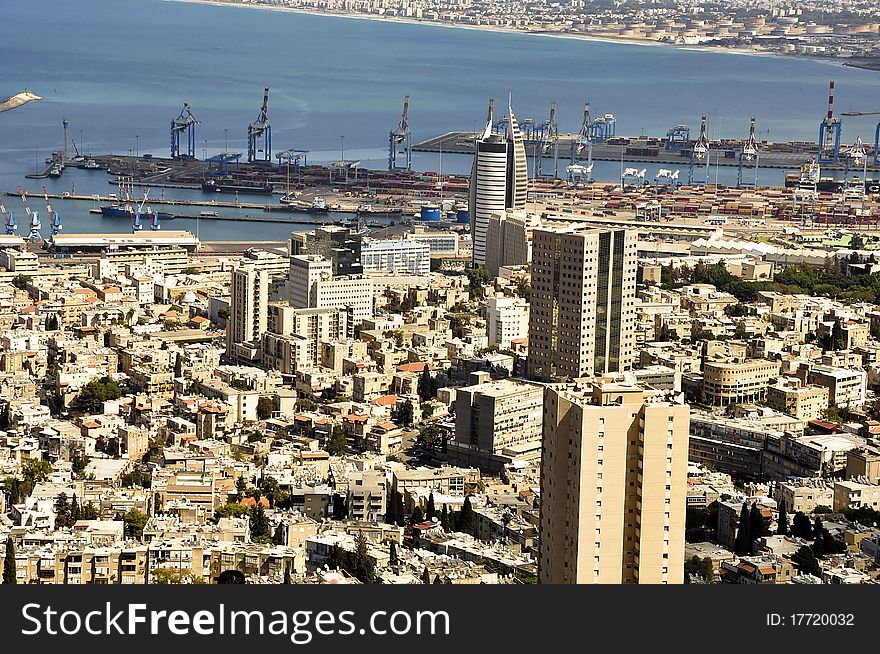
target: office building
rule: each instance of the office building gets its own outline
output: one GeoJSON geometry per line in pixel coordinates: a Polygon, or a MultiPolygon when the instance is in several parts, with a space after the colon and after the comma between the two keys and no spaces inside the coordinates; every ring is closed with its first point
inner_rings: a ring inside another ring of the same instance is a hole
{"type": "Polygon", "coordinates": [[[428,275],[430,271],[430,261],[431,249],[428,243],[408,238],[403,240],[395,239],[381,239],[371,240],[363,244],[361,251],[361,259],[364,272],[368,273],[373,272],[416,275],[428,275]]]}
{"type": "Polygon", "coordinates": [[[305,255],[315,255],[323,257],[332,263],[332,276],[351,275],[360,275],[363,271],[361,259],[362,236],[347,228],[333,225],[325,225],[317,228],[310,232],[295,232],[291,234],[290,249],[290,256],[305,255]]]}
{"type": "Polygon", "coordinates": [[[536,229],[533,234],[529,334],[528,372],[531,377],[544,381],[583,377],[629,370],[632,364],[634,342],[637,232],[633,230],[601,230],[570,226],[536,229]]]}
{"type": "Polygon", "coordinates": [[[308,308],[313,306],[314,294],[314,283],[320,280],[328,280],[333,278],[333,263],[328,259],[319,255],[292,255],[289,261],[288,290],[288,298],[290,305],[296,308],[308,308]]]}
{"type": "Polygon", "coordinates": [[[704,361],[702,388],[706,401],[710,404],[721,406],[758,402],[763,402],[767,396],[769,381],[779,375],[781,362],[762,359],[751,359],[733,358],[728,360],[704,361]]]}
{"type": "Polygon", "coordinates": [[[233,271],[232,277],[230,313],[227,325],[227,351],[232,351],[234,344],[247,343],[259,340],[267,328],[269,275],[268,270],[261,270],[251,266],[243,266],[233,271]]]}
{"type": "Polygon", "coordinates": [[[485,130],[476,143],[471,176],[469,206],[473,247],[473,265],[478,266],[486,265],[487,229],[490,216],[506,209],[525,209],[527,195],[528,173],[526,154],[522,134],[512,110],[508,105],[508,121],[506,134],[493,133],[493,117],[491,108],[485,130]]]}
{"type": "Polygon", "coordinates": [[[542,450],[539,573],[540,583],[683,583],[685,517],[687,486],[689,408],[683,401],[642,385],[600,377],[545,387],[542,450]]]}

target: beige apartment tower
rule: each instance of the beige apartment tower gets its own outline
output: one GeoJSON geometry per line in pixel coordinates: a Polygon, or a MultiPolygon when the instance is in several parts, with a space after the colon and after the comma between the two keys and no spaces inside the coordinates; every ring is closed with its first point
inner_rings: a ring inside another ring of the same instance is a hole
{"type": "Polygon", "coordinates": [[[684,548],[689,418],[689,408],[683,401],[643,385],[609,378],[596,378],[545,387],[542,452],[539,575],[540,583],[679,584],[684,582],[684,548]]]}
{"type": "Polygon", "coordinates": [[[535,229],[533,233],[529,338],[528,372],[532,378],[547,382],[627,371],[631,368],[635,343],[634,332],[634,310],[637,264],[637,231],[624,229],[607,230],[571,226],[567,227],[535,229]]]}
{"type": "Polygon", "coordinates": [[[243,266],[233,271],[232,277],[230,315],[227,324],[227,349],[231,350],[233,345],[258,340],[267,329],[269,275],[267,271],[258,269],[253,266],[243,266]]]}

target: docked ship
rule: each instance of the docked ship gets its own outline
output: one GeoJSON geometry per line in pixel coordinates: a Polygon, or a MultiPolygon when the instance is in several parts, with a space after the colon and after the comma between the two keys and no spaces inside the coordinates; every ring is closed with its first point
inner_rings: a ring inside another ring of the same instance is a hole
{"type": "Polygon", "coordinates": [[[357,208],[356,215],[372,218],[395,218],[399,216],[403,213],[403,209],[400,207],[375,207],[371,205],[362,205],[357,208]]]}
{"type": "Polygon", "coordinates": [[[320,196],[316,196],[313,201],[311,205],[303,210],[308,213],[315,214],[322,214],[329,213],[330,207],[327,206],[324,198],[320,196]]]}
{"type": "MultiPolygon", "coordinates": [[[[785,188],[801,188],[810,187],[819,192],[827,192],[836,193],[842,191],[845,185],[845,180],[821,175],[821,168],[814,158],[811,162],[805,163],[797,173],[788,173],[785,178],[785,188]]],[[[880,179],[866,179],[864,183],[866,192],[871,193],[880,193],[880,179]]]]}
{"type": "Polygon", "coordinates": [[[269,183],[261,185],[243,183],[225,179],[206,179],[201,186],[202,190],[208,192],[239,193],[248,194],[271,195],[273,192],[273,187],[269,183]]]}
{"type": "MultiPolygon", "coordinates": [[[[112,218],[122,218],[131,219],[132,210],[128,206],[116,204],[118,205],[102,206],[100,208],[100,212],[103,217],[112,218]]],[[[157,214],[160,221],[165,221],[174,219],[175,215],[165,212],[152,212],[157,214]]],[[[140,215],[149,215],[145,213],[140,215]]]]}

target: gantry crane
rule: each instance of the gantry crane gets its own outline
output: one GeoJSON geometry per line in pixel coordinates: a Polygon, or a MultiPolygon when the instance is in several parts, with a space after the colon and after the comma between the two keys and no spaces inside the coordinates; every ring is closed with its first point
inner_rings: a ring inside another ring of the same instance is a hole
{"type": "Polygon", "coordinates": [[[388,171],[403,170],[411,170],[412,166],[411,157],[411,131],[409,125],[409,108],[410,96],[406,95],[404,98],[402,114],[397,128],[389,133],[389,148],[388,171]],[[401,153],[405,156],[404,162],[401,166],[398,162],[398,157],[401,153]],[[398,149],[403,144],[403,151],[398,149]]]}
{"type": "Polygon", "coordinates": [[[694,167],[697,162],[704,164],[705,170],[705,178],[702,183],[708,184],[709,175],[710,143],[708,137],[707,122],[707,118],[705,114],[701,118],[700,134],[691,151],[688,180],[689,185],[694,184],[694,167]]]}
{"type": "Polygon", "coordinates": [[[738,189],[743,187],[743,174],[745,169],[753,169],[754,173],[754,180],[753,187],[757,187],[760,155],[756,138],[756,118],[752,117],[750,123],[749,137],[744,143],[739,155],[739,160],[737,184],[738,189]]]}
{"type": "Polygon", "coordinates": [[[4,221],[6,235],[15,235],[16,233],[17,227],[14,216],[11,212],[8,212],[1,198],[0,199],[0,215],[1,213],[4,221]]]}
{"type": "Polygon", "coordinates": [[[19,185],[18,190],[27,215],[29,218],[29,224],[30,230],[27,239],[32,242],[36,242],[42,240],[42,235],[40,234],[41,224],[39,220],[37,212],[32,212],[29,205],[26,192],[19,185]]]}
{"type": "Polygon", "coordinates": [[[53,210],[50,204],[46,187],[44,184],[42,188],[46,205],[48,218],[51,222],[52,235],[55,236],[61,232],[62,226],[59,215],[56,211],[53,210]]]}
{"type": "Polygon", "coordinates": [[[247,159],[248,163],[253,163],[257,161],[271,162],[271,126],[269,122],[268,115],[269,87],[265,87],[262,106],[257,120],[249,125],[248,130],[248,148],[247,159]]]}
{"type": "Polygon", "coordinates": [[[590,101],[585,101],[582,125],[571,146],[570,163],[566,170],[570,182],[588,182],[592,181],[593,162],[592,157],[593,140],[591,134],[590,101]],[[585,161],[580,158],[586,150],[587,157],[585,161]]]}
{"type": "MultiPolygon", "coordinates": [[[[873,160],[873,165],[880,166],[880,122],[878,122],[875,131],[874,149],[873,160]]],[[[880,115],[880,111],[853,111],[849,112],[843,112],[841,116],[863,116],[880,115]]]]}
{"type": "Polygon", "coordinates": [[[171,159],[194,159],[196,147],[196,133],[195,126],[202,122],[197,120],[193,114],[189,105],[185,102],[178,117],[171,121],[171,159]],[[186,148],[185,152],[181,152],[181,136],[185,134],[186,148]]]}
{"type": "Polygon", "coordinates": [[[536,177],[543,177],[543,161],[545,149],[549,146],[553,159],[554,165],[554,171],[552,177],[558,177],[559,134],[556,119],[556,110],[557,104],[555,99],[551,101],[550,107],[549,118],[534,127],[533,132],[535,135],[535,164],[534,168],[536,177]]]}
{"type": "Polygon", "coordinates": [[[833,164],[839,162],[841,137],[841,122],[839,118],[835,118],[833,114],[834,92],[835,82],[831,79],[829,86],[828,107],[825,119],[820,124],[819,129],[818,152],[817,160],[819,164],[833,164]]]}

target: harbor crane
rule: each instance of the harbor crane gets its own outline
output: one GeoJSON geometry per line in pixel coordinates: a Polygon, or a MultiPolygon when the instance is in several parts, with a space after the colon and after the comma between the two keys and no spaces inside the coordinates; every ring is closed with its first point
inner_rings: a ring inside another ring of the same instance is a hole
{"type": "Polygon", "coordinates": [[[622,172],[621,179],[621,184],[622,188],[640,186],[644,184],[647,169],[643,169],[639,170],[635,168],[627,168],[622,172]]]}
{"type": "Polygon", "coordinates": [[[701,118],[700,134],[691,151],[688,180],[689,185],[694,184],[694,169],[697,162],[704,165],[705,169],[705,178],[702,183],[708,184],[709,175],[710,143],[708,137],[707,122],[707,118],[705,114],[701,118]]]}
{"type": "Polygon", "coordinates": [[[411,131],[409,125],[409,111],[410,95],[405,95],[403,103],[403,108],[400,120],[396,129],[389,133],[389,147],[388,170],[392,172],[398,170],[411,170],[412,166],[411,155],[411,131]],[[404,155],[404,160],[402,164],[398,162],[398,155],[404,155]],[[400,151],[400,145],[404,147],[400,151]]]}
{"type": "MultiPolygon", "coordinates": [[[[880,122],[878,122],[875,131],[873,165],[880,166],[880,122]]],[[[880,115],[880,111],[853,111],[849,112],[843,112],[841,116],[865,116],[880,115]]]]}
{"type": "Polygon", "coordinates": [[[185,102],[178,117],[171,121],[171,159],[195,159],[196,143],[196,133],[195,126],[201,123],[193,114],[189,105],[185,102]],[[181,137],[185,135],[185,151],[181,151],[181,137]]]}
{"type": "Polygon", "coordinates": [[[737,187],[742,189],[744,170],[751,169],[754,171],[754,183],[751,185],[756,188],[758,183],[759,160],[760,155],[756,138],[756,118],[752,117],[750,123],[749,137],[744,143],[739,155],[739,160],[737,182],[737,187]]]}
{"type": "Polygon", "coordinates": [[[844,177],[844,182],[841,192],[841,205],[845,209],[850,202],[860,205],[859,208],[864,209],[866,190],[866,181],[868,154],[860,135],[854,144],[843,153],[845,162],[844,177]],[[852,169],[861,170],[862,178],[856,176],[850,177],[849,174],[852,169]]]}
{"type": "Polygon", "coordinates": [[[590,129],[591,122],[590,111],[590,101],[585,101],[583,119],[580,130],[571,145],[570,164],[566,169],[570,182],[588,182],[592,181],[593,160],[592,155],[593,142],[590,129]],[[586,152],[587,157],[585,161],[580,158],[586,152]]]}
{"type": "Polygon", "coordinates": [[[834,93],[835,83],[832,79],[829,84],[828,108],[825,119],[821,122],[819,127],[818,154],[817,160],[819,164],[833,164],[839,162],[841,139],[841,122],[839,118],[835,118],[833,113],[834,93]]]}
{"type": "Polygon", "coordinates": [[[672,152],[680,152],[688,149],[691,145],[690,136],[690,129],[688,125],[680,124],[667,131],[665,150],[672,152]]]}
{"type": "Polygon", "coordinates": [[[47,210],[47,215],[51,222],[52,228],[52,235],[55,236],[61,232],[62,226],[59,215],[56,211],[53,210],[50,204],[46,187],[44,184],[42,187],[47,210]]]}
{"type": "Polygon", "coordinates": [[[14,216],[11,212],[8,212],[1,198],[0,200],[0,215],[1,213],[4,221],[6,235],[16,235],[17,227],[14,216]]]}
{"type": "Polygon", "coordinates": [[[535,163],[534,168],[536,177],[544,177],[543,168],[543,162],[545,150],[549,149],[552,156],[554,165],[552,177],[554,178],[558,177],[559,136],[556,116],[557,103],[555,99],[550,103],[549,118],[533,126],[532,131],[535,138],[535,163]]]}
{"type": "Polygon", "coordinates": [[[271,126],[269,122],[268,115],[269,87],[265,87],[261,111],[257,120],[249,125],[248,130],[248,144],[247,163],[253,163],[259,161],[271,162],[271,126]]]}
{"type": "Polygon", "coordinates": [[[18,190],[21,197],[24,208],[29,218],[29,226],[30,230],[27,239],[32,242],[37,242],[43,240],[40,231],[42,227],[38,217],[38,212],[32,212],[29,205],[26,192],[19,185],[18,190]]]}

